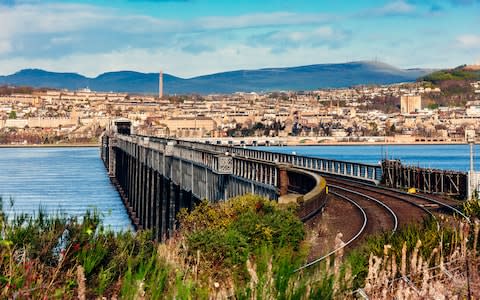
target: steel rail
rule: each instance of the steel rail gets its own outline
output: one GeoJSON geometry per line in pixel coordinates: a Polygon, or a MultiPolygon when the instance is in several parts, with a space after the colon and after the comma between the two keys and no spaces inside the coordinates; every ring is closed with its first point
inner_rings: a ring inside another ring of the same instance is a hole
{"type": "Polygon", "coordinates": [[[335,249],[321,257],[314,260],[302,266],[293,272],[297,272],[304,269],[316,264],[325,259],[329,257],[342,249],[346,247],[357,239],[364,231],[366,227],[368,220],[367,215],[365,211],[360,205],[350,198],[346,196],[339,194],[335,192],[331,191],[330,194],[334,195],[343,199],[349,202],[358,208],[360,211],[363,217],[363,222],[362,226],[358,232],[348,241],[339,247],[335,249]]]}
{"type": "Polygon", "coordinates": [[[381,201],[370,196],[356,191],[345,188],[335,185],[327,185],[329,186],[336,189],[342,190],[346,192],[358,195],[368,199],[382,206],[389,212],[392,217],[394,223],[394,227],[392,230],[392,234],[395,233],[398,228],[398,218],[394,211],[391,208],[381,201]]]}
{"type": "MultiPolygon", "coordinates": [[[[393,194],[382,192],[382,189],[377,189],[379,188],[371,186],[365,187],[360,187],[351,185],[347,183],[348,187],[356,188],[368,191],[386,196],[397,199],[412,205],[422,210],[427,214],[433,218],[435,220],[437,219],[435,215],[429,210],[425,207],[420,204],[410,200],[403,198],[398,195],[397,196],[397,191],[393,191],[392,190],[393,194]]],[[[349,179],[348,182],[352,182],[349,179]]],[[[359,184],[359,181],[355,183],[359,184]]],[[[338,179],[333,179],[336,180],[340,180],[338,179]]]]}
{"type": "MultiPolygon", "coordinates": [[[[386,187],[376,185],[368,183],[362,182],[361,183],[363,184],[371,187],[375,189],[377,189],[394,192],[399,194],[406,195],[412,197],[417,198],[434,203],[447,208],[459,215],[463,218],[470,224],[472,224],[472,223],[469,217],[467,216],[462,212],[456,208],[448,204],[443,202],[426,196],[415,194],[411,194],[404,191],[386,187]]],[[[340,179],[345,181],[359,184],[361,182],[354,180],[341,178],[343,179],[340,179]]]]}

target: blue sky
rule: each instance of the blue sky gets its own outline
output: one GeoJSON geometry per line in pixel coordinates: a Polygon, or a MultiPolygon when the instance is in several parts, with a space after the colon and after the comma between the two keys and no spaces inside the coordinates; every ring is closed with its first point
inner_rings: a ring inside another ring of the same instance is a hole
{"type": "Polygon", "coordinates": [[[40,68],[55,71],[78,72],[92,77],[106,71],[129,70],[156,72],[161,69],[168,73],[186,77],[230,70],[367,60],[378,60],[403,68],[440,68],[480,62],[480,0],[402,0],[384,1],[364,0],[360,1],[254,0],[82,0],[51,1],[47,0],[0,0],[0,74],[9,74],[24,68],[40,68]]]}

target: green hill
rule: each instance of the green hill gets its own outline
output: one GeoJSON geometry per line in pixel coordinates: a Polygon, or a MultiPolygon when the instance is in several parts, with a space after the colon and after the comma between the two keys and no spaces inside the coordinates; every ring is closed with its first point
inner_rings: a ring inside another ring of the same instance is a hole
{"type": "Polygon", "coordinates": [[[422,77],[420,77],[419,81],[425,81],[437,84],[444,81],[475,81],[480,80],[480,70],[469,70],[465,69],[465,66],[460,66],[456,68],[444,70],[436,71],[432,73],[422,77]]]}

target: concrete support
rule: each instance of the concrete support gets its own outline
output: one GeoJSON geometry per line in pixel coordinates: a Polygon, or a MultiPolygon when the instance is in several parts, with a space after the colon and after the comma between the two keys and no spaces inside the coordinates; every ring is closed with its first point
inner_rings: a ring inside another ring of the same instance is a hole
{"type": "Polygon", "coordinates": [[[288,189],[289,181],[287,172],[288,164],[278,164],[279,176],[279,182],[278,184],[280,197],[281,196],[288,194],[288,189]]]}
{"type": "Polygon", "coordinates": [[[168,181],[165,177],[162,177],[162,185],[161,183],[162,188],[161,209],[161,227],[162,240],[163,242],[166,238],[168,225],[168,214],[169,210],[167,208],[169,204],[170,186],[169,182],[168,181]]]}
{"type": "Polygon", "coordinates": [[[154,221],[153,225],[155,233],[155,237],[157,241],[160,241],[162,237],[161,227],[161,214],[162,210],[161,206],[162,192],[161,175],[157,172],[155,172],[155,174],[154,178],[155,182],[154,187],[155,187],[154,194],[154,200],[153,207],[154,215],[153,217],[154,221]]]}
{"type": "Polygon", "coordinates": [[[173,230],[175,230],[175,221],[176,201],[177,193],[175,184],[171,181],[169,183],[170,188],[169,189],[170,194],[169,192],[168,204],[169,208],[168,225],[168,236],[170,236],[173,234],[173,230]]]}

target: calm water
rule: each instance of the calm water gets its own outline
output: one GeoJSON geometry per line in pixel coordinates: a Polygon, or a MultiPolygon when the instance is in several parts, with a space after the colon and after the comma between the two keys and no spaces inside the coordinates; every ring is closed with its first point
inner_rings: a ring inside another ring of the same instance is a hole
{"type": "Polygon", "coordinates": [[[71,215],[81,216],[88,210],[97,209],[103,216],[104,224],[115,231],[131,229],[130,222],[127,213],[115,188],[110,182],[107,173],[99,156],[99,148],[0,148],[0,195],[3,199],[4,211],[10,216],[16,213],[37,213],[40,207],[50,213],[67,213],[71,215]],[[10,196],[14,201],[14,205],[10,208],[10,196]]]}
{"type": "MultiPolygon", "coordinates": [[[[401,159],[403,163],[417,165],[423,167],[457,170],[466,171],[469,169],[469,145],[401,145],[387,146],[373,145],[371,146],[306,146],[284,147],[262,147],[256,149],[268,150],[277,152],[290,154],[294,151],[297,155],[336,159],[341,160],[354,161],[370,163],[378,163],[387,152],[389,158],[401,159]]],[[[475,170],[480,171],[480,159],[475,159],[475,170]]],[[[475,152],[477,158],[480,153],[480,145],[476,145],[475,152]]]]}
{"type": "MultiPolygon", "coordinates": [[[[103,214],[104,224],[115,230],[121,230],[132,229],[125,209],[113,185],[111,184],[99,155],[99,149],[95,148],[0,148],[0,196],[2,196],[6,213],[11,216],[16,213],[36,213],[40,207],[50,213],[60,212],[80,216],[84,214],[86,210],[96,209],[103,214]],[[11,196],[14,200],[14,205],[10,209],[9,200],[11,196]]],[[[425,167],[461,170],[466,171],[469,166],[469,145],[427,145],[405,146],[379,146],[309,146],[287,147],[267,147],[258,149],[289,153],[295,151],[297,155],[312,156],[342,160],[378,163],[388,150],[389,157],[399,158],[408,163],[425,167]]],[[[480,161],[476,160],[476,170],[480,170],[480,161]]],[[[476,146],[476,154],[480,153],[480,147],[476,146]]]]}

